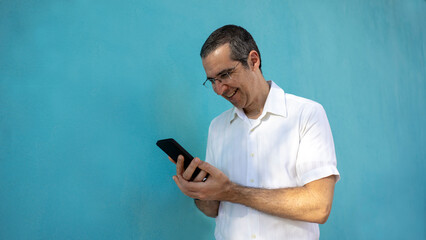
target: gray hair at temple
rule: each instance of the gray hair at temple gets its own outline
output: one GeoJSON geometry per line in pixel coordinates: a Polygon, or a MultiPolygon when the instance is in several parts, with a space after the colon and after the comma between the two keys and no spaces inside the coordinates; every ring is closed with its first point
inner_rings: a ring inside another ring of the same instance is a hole
{"type": "Polygon", "coordinates": [[[200,54],[201,58],[205,58],[207,56],[213,51],[224,44],[229,43],[231,51],[231,59],[237,61],[241,62],[244,67],[248,68],[247,59],[250,51],[254,50],[258,53],[260,61],[259,69],[261,70],[261,62],[260,53],[258,49],[257,45],[250,33],[242,27],[234,25],[226,25],[216,30],[210,35],[202,46],[200,54]]]}

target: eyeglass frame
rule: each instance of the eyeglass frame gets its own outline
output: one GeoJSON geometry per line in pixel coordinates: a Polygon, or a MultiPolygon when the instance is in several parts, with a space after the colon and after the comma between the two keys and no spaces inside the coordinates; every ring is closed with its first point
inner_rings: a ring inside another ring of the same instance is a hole
{"type": "MultiPolygon", "coordinates": [[[[232,79],[231,74],[235,72],[236,67],[237,67],[239,63],[240,65],[240,61],[238,61],[238,62],[233,68],[229,69],[224,69],[227,70],[225,73],[219,73],[220,77],[213,78],[209,78],[207,77],[203,84],[204,87],[209,88],[206,85],[206,84],[209,80],[211,84],[214,89],[215,83],[217,81],[219,81],[221,84],[225,78],[228,77],[230,79],[232,79]]],[[[222,72],[224,71],[223,69],[222,72]]]]}

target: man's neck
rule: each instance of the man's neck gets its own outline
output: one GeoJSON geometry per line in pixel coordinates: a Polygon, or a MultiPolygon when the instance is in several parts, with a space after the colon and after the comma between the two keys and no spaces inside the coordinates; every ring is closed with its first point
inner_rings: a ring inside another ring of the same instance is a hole
{"type": "Polygon", "coordinates": [[[256,119],[261,115],[269,93],[270,87],[270,85],[263,79],[258,86],[260,90],[258,95],[254,98],[253,104],[243,109],[247,117],[251,119],[256,119]]]}

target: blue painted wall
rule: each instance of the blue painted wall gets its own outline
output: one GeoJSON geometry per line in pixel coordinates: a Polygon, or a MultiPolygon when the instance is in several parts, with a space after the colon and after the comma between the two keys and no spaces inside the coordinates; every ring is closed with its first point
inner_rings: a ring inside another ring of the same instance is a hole
{"type": "Polygon", "coordinates": [[[321,239],[425,239],[425,210],[426,106],[426,2],[422,0],[392,1],[209,1],[59,1],[55,0],[25,1],[1,0],[0,5],[0,239],[213,239],[214,221],[198,212],[190,199],[181,194],[171,179],[175,168],[155,145],[156,139],[174,137],[196,156],[204,157],[209,121],[231,105],[200,85],[205,76],[198,54],[202,43],[213,30],[225,24],[231,23],[243,26],[249,30],[257,41],[263,58],[263,71],[266,79],[272,79],[287,91],[322,103],[327,112],[334,135],[341,179],[336,188],[332,213],[327,223],[321,226],[321,239]]]}

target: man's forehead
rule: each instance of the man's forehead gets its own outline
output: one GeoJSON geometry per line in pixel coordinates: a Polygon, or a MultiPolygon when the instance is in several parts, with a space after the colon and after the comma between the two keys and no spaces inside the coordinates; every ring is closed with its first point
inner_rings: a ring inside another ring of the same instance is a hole
{"type": "Polygon", "coordinates": [[[220,46],[207,55],[206,57],[202,59],[202,63],[206,72],[207,76],[214,74],[215,74],[227,67],[229,67],[229,63],[233,61],[230,57],[231,50],[230,49],[229,44],[225,44],[221,46],[220,46]]]}

